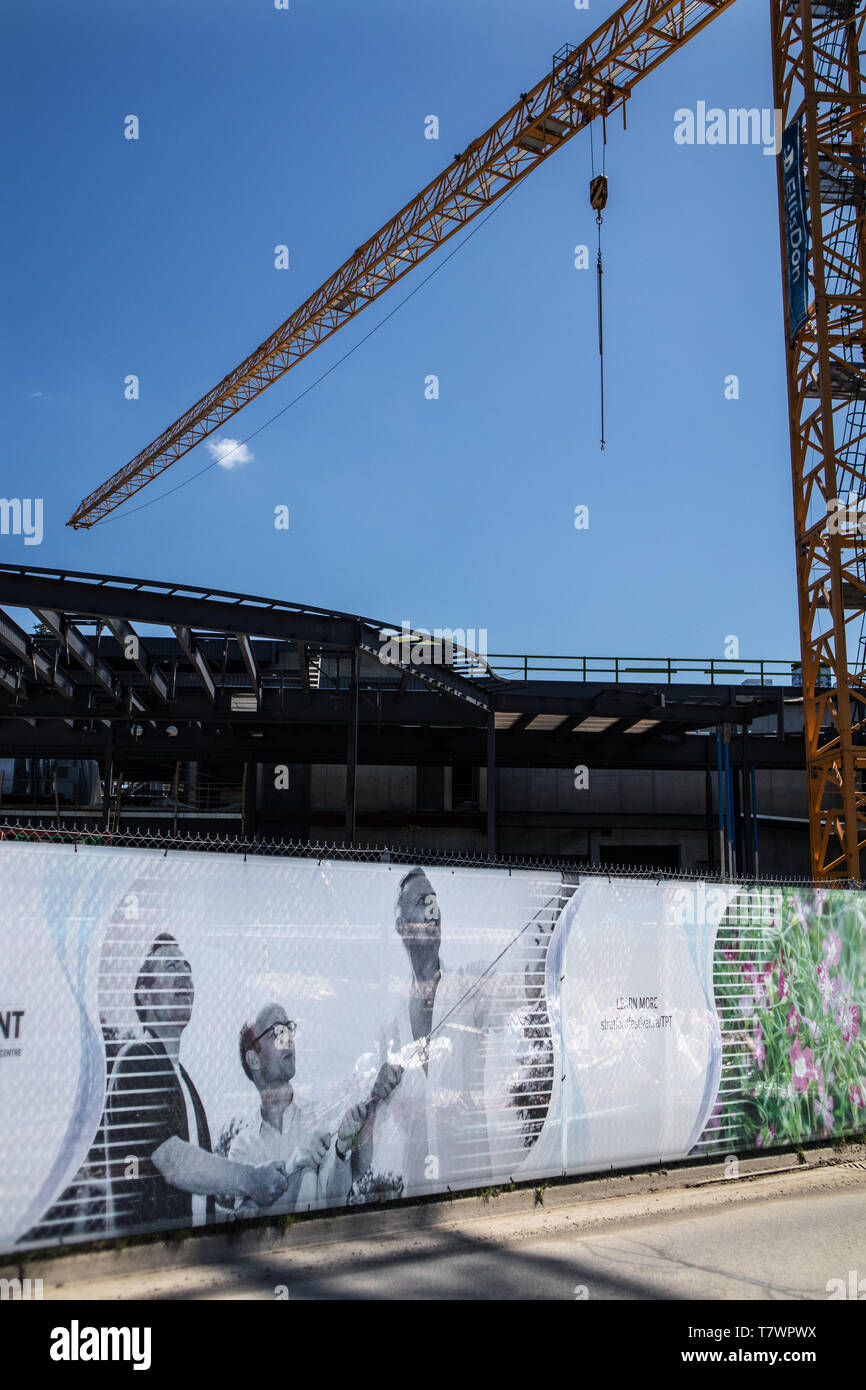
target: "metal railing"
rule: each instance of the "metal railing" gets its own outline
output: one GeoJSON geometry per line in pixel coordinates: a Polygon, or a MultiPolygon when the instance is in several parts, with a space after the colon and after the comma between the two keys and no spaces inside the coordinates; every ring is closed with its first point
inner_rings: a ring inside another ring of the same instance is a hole
{"type": "Polygon", "coordinates": [[[609,657],[513,654],[494,654],[487,655],[488,666],[494,674],[511,679],[528,679],[543,676],[592,682],[597,680],[638,681],[648,676],[661,677],[668,683],[679,681],[692,683],[729,684],[751,680],[761,684],[800,685],[800,663],[792,659],[741,659],[654,657],[609,657]]]}

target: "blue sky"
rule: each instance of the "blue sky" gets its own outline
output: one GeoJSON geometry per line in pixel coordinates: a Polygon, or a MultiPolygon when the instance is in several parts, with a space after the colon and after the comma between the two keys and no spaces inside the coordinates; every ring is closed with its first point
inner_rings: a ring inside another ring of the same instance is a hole
{"type": "MultiPolygon", "coordinates": [[[[230,470],[217,466],[166,499],[127,516],[212,462],[202,444],[100,527],[75,533],[63,524],[83,496],[156,436],[260,342],[360,244],[545,73],[556,48],[587,36],[614,8],[605,0],[578,12],[571,0],[296,0],[282,13],[269,0],[5,1],[3,106],[6,141],[2,393],[7,440],[2,494],[45,498],[44,542],[0,535],[2,560],[179,581],[271,595],[416,625],[486,629],[489,651],[723,656],[726,635],[738,635],[741,656],[792,657],[798,651],[775,168],[759,146],[679,146],[672,139],[677,108],[772,106],[768,7],[763,0],[741,0],[634,90],[625,134],[615,117],[606,149],[610,194],[604,226],[607,450],[599,452],[595,273],[573,269],[574,246],[594,243],[589,136],[577,138],[535,172],[431,282],[325,381],[251,442],[252,461],[230,470]],[[124,116],[139,116],[140,140],[123,139],[124,116]],[[274,269],[274,246],[290,246],[290,270],[274,269]],[[274,530],[274,506],[290,508],[290,530],[274,530]],[[124,378],[140,377],[140,399],[124,400],[124,378]],[[424,139],[426,115],[439,116],[440,140],[424,139]],[[725,376],[739,376],[740,399],[724,399],[725,376]],[[574,530],[574,508],[589,506],[589,530],[574,530]],[[424,399],[427,375],[440,377],[439,400],[424,399]]],[[[218,436],[244,439],[355,344],[456,245],[453,241],[221,429],[218,436]]]]}

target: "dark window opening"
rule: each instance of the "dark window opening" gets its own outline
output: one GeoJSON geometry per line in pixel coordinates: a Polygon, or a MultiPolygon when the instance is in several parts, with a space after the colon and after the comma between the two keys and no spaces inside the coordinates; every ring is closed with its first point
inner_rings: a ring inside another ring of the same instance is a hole
{"type": "Polygon", "coordinates": [[[614,845],[599,847],[599,863],[604,866],[618,866],[635,869],[656,869],[677,870],[680,866],[681,847],[677,845],[669,846],[614,845]]]}

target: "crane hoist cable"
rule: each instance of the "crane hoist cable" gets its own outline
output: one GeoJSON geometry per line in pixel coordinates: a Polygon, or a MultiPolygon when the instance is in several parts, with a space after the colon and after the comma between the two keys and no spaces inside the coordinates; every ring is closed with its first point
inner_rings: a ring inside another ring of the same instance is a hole
{"type": "Polygon", "coordinates": [[[601,242],[602,212],[606,205],[608,193],[608,183],[606,173],[606,124],[603,117],[602,168],[601,173],[596,173],[594,142],[592,138],[592,125],[590,126],[591,146],[592,176],[590,183],[590,204],[596,215],[598,245],[597,254],[597,292],[598,338],[600,361],[600,403],[601,451],[605,449],[604,402],[604,354],[603,331],[603,301],[602,284],[603,268],[601,242]]]}

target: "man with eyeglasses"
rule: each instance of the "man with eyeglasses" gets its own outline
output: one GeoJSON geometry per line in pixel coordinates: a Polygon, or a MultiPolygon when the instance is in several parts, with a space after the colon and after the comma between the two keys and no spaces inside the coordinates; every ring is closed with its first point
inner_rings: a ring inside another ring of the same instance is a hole
{"type": "Polygon", "coordinates": [[[118,1052],[112,1069],[105,1111],[106,1166],[112,1178],[108,1226],[201,1225],[214,1215],[214,1197],[227,1195],[264,1208],[285,1192],[288,1179],[279,1162],[241,1163],[213,1153],[205,1111],[197,1090],[179,1059],[181,1036],[191,1018],[194,996],[191,968],[175,938],[166,932],[155,939],[139,971],[133,999],[145,1038],[126,1043],[118,1052]]]}
{"type": "MultiPolygon", "coordinates": [[[[253,1023],[246,1023],[241,1030],[239,1044],[241,1067],[260,1093],[260,1120],[244,1125],[229,1143],[229,1158],[243,1164],[261,1164],[269,1161],[281,1163],[287,1176],[288,1187],[269,1210],[288,1211],[314,1205],[338,1206],[346,1203],[352,1181],[351,1155],[374,1102],[389,1092],[385,1088],[389,1078],[379,1077],[369,1099],[346,1110],[335,1136],[317,1127],[307,1105],[296,1098],[293,1085],[296,1068],[295,1036],[296,1024],[281,1005],[271,1003],[260,1010],[253,1023]]],[[[252,1213],[251,1203],[242,1198],[235,1202],[236,1212],[252,1213]]]]}

